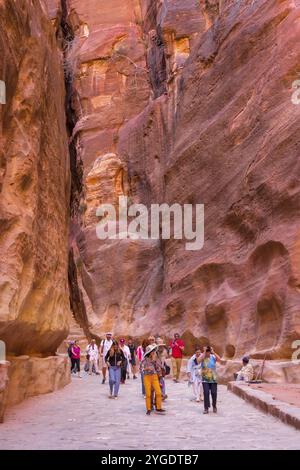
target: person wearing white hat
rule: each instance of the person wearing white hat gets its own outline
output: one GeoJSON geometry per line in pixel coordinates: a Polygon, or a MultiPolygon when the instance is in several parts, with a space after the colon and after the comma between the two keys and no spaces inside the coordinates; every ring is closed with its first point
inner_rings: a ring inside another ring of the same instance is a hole
{"type": "Polygon", "coordinates": [[[151,395],[152,388],[154,390],[156,399],[156,411],[159,413],[163,413],[166,411],[162,407],[162,395],[161,388],[159,382],[159,375],[161,372],[159,364],[157,360],[157,347],[156,343],[151,345],[147,346],[142,364],[142,366],[146,396],[146,414],[150,415],[152,410],[151,395]]]}
{"type": "Polygon", "coordinates": [[[111,331],[106,333],[106,338],[101,341],[100,348],[100,355],[102,358],[102,371],[103,377],[102,384],[105,384],[106,379],[107,365],[105,359],[105,358],[113,343],[112,335],[111,331]]]}

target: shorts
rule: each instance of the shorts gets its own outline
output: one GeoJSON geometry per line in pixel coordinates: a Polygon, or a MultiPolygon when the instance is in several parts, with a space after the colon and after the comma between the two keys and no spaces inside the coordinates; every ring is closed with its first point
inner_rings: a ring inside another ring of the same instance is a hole
{"type": "Polygon", "coordinates": [[[105,361],[105,356],[104,356],[100,359],[102,359],[102,368],[107,368],[107,363],[105,361]]]}

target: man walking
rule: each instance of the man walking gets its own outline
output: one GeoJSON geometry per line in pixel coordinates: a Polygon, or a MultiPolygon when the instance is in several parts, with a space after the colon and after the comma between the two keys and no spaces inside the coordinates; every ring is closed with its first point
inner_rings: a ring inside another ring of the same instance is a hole
{"type": "Polygon", "coordinates": [[[93,369],[93,367],[96,374],[97,375],[99,375],[98,362],[99,357],[99,353],[97,345],[95,339],[92,339],[91,343],[87,346],[86,353],[88,357],[89,363],[89,375],[92,375],[93,369]]]}
{"type": "Polygon", "coordinates": [[[179,334],[175,332],[174,336],[174,340],[170,343],[171,354],[172,360],[173,378],[174,382],[178,383],[179,382],[182,360],[184,348],[184,343],[180,338],[179,334]]]}
{"type": "Polygon", "coordinates": [[[106,333],[106,337],[105,339],[101,341],[100,348],[100,355],[102,359],[102,371],[103,377],[102,384],[105,384],[106,378],[107,365],[105,359],[105,358],[113,343],[112,335],[111,331],[106,333]]]}

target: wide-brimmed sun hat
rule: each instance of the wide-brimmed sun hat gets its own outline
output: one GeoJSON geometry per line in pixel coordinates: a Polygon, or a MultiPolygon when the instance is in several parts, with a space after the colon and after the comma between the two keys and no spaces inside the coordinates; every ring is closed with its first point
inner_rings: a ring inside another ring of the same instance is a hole
{"type": "Polygon", "coordinates": [[[144,354],[144,357],[149,355],[150,354],[155,350],[157,350],[158,346],[157,344],[151,344],[153,345],[148,345],[146,348],[146,350],[144,354]]]}

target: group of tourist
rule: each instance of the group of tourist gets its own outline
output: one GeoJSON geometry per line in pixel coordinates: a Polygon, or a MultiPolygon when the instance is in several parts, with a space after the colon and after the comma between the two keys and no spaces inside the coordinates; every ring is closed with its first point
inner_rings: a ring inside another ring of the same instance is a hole
{"type": "MultiPolygon", "coordinates": [[[[109,384],[109,398],[114,399],[118,398],[120,386],[132,375],[133,379],[137,379],[138,363],[141,380],[141,390],[146,402],[146,414],[150,415],[154,408],[157,413],[165,413],[161,403],[167,399],[165,378],[170,374],[170,368],[166,360],[171,357],[173,378],[174,383],[179,383],[185,344],[177,332],[168,346],[160,337],[151,336],[143,341],[137,348],[131,338],[127,342],[123,337],[118,341],[114,339],[111,332],[107,332],[98,349],[95,338],[91,340],[86,349],[86,362],[84,368],[87,373],[99,375],[99,361],[102,365],[102,384],[105,384],[108,370],[109,384]]],[[[196,402],[204,401],[204,414],[209,413],[211,399],[213,412],[217,413],[217,379],[216,364],[222,360],[211,346],[206,346],[202,349],[197,346],[194,353],[187,363],[188,384],[192,386],[194,397],[196,402]]],[[[71,360],[71,372],[80,376],[80,348],[76,340],[69,344],[68,352],[71,360]]],[[[248,357],[244,357],[242,369],[236,374],[236,380],[243,380],[248,382],[253,379],[253,368],[248,357]]]]}

